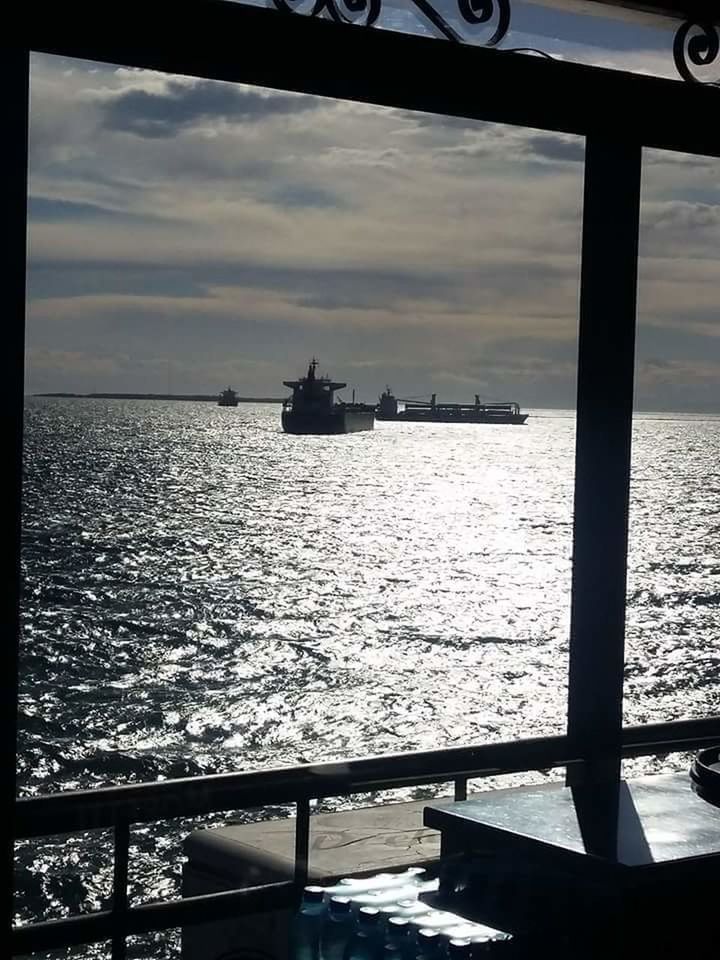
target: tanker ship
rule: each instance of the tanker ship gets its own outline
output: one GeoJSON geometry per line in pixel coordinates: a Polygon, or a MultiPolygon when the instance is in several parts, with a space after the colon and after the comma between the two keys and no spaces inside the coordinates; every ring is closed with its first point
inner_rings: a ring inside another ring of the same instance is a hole
{"type": "Polygon", "coordinates": [[[294,381],[283,381],[284,385],[292,389],[292,396],[284,401],[281,416],[282,428],[288,434],[341,434],[374,429],[375,409],[374,405],[358,403],[348,403],[334,400],[334,392],[347,386],[344,382],[333,382],[328,376],[316,376],[317,360],[312,358],[306,376],[294,381]]]}

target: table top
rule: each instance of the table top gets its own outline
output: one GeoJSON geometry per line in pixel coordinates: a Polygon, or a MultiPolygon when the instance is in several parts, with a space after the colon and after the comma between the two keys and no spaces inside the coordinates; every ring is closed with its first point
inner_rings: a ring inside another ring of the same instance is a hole
{"type": "Polygon", "coordinates": [[[536,849],[580,855],[622,867],[644,867],[701,857],[720,856],[720,810],[695,795],[687,773],[641,777],[616,783],[603,789],[570,787],[557,783],[490,791],[461,802],[430,805],[425,808],[424,823],[431,828],[452,833],[456,840],[481,843],[491,837],[496,840],[503,834],[536,849]]]}

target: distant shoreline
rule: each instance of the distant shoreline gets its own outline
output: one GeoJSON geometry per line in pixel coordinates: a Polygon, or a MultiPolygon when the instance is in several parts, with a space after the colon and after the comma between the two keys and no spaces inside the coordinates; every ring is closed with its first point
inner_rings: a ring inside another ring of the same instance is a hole
{"type": "MultiPolygon", "coordinates": [[[[84,394],[64,392],[54,392],[50,393],[40,393],[32,394],[32,397],[61,398],[100,399],[135,400],[163,400],[205,402],[218,402],[218,395],[182,394],[122,393],[88,393],[84,394]]],[[[268,403],[279,404],[283,402],[283,398],[271,397],[246,397],[238,396],[238,403],[268,403]]]]}
{"type": "MultiPolygon", "coordinates": [[[[204,402],[218,402],[218,394],[209,395],[201,394],[163,394],[141,393],[98,393],[45,392],[29,394],[25,396],[40,398],[99,399],[126,400],[154,400],[204,402]]],[[[714,419],[720,418],[720,411],[710,411],[691,409],[670,411],[656,410],[638,410],[633,410],[633,419],[648,417],[655,419],[671,419],[687,417],[714,419]]],[[[574,418],[577,412],[572,408],[526,408],[533,419],[543,419],[554,418],[553,414],[574,418]]],[[[255,403],[282,404],[285,398],[273,397],[247,397],[238,397],[238,403],[255,403]]]]}

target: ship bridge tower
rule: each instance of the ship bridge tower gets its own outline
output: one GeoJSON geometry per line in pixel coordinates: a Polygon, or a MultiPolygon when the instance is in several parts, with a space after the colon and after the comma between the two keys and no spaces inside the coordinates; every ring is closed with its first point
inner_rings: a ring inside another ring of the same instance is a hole
{"type": "Polygon", "coordinates": [[[309,365],[306,376],[297,380],[289,381],[283,381],[284,385],[292,389],[292,409],[297,412],[327,412],[333,407],[335,391],[346,387],[346,383],[333,381],[327,376],[317,376],[316,371],[318,361],[314,356],[309,365]]]}
{"type": "Polygon", "coordinates": [[[384,391],[379,398],[378,413],[381,417],[395,417],[398,412],[398,402],[389,385],[387,385],[384,391]]]}

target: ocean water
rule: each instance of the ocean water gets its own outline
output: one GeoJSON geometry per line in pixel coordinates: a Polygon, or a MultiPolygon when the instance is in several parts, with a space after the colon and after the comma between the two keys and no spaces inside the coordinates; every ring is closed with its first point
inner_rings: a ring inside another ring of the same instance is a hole
{"type": "MultiPolygon", "coordinates": [[[[535,411],[525,427],[377,423],[375,432],[338,437],[292,437],[281,434],[277,405],[219,408],[214,404],[33,398],[27,401],[23,557],[24,587],[18,775],[22,795],[562,732],[565,717],[575,420],[569,411],[535,411]]],[[[703,715],[718,711],[717,650],[720,603],[720,419],[640,414],[635,421],[628,596],[627,723],[703,715]]],[[[103,837],[23,846],[19,853],[18,890],[23,918],[99,907],[110,889],[103,837]]],[[[168,895],[177,887],[180,838],[189,823],[139,829],[133,833],[133,891],[142,900],[168,895]]]]}

